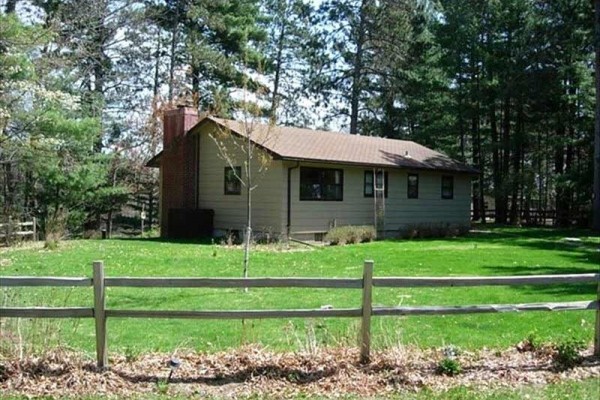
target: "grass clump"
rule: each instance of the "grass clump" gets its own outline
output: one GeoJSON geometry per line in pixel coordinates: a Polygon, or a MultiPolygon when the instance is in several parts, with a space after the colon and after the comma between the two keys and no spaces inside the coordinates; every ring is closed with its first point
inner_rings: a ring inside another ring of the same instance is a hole
{"type": "Polygon", "coordinates": [[[517,344],[517,350],[521,352],[536,352],[540,350],[545,346],[540,336],[537,331],[533,331],[528,334],[526,338],[517,344]]]}
{"type": "Polygon", "coordinates": [[[453,376],[460,374],[462,372],[462,368],[459,360],[454,358],[444,357],[438,364],[437,368],[437,372],[442,375],[453,376]]]}
{"type": "Polygon", "coordinates": [[[560,369],[570,369],[580,364],[583,359],[580,353],[586,347],[585,343],[581,340],[572,337],[557,343],[556,348],[557,352],[554,356],[555,365],[560,369]]]}
{"type": "Polygon", "coordinates": [[[444,357],[440,360],[436,369],[437,373],[442,375],[453,376],[460,374],[462,371],[462,367],[459,360],[457,358],[459,351],[456,347],[452,346],[447,346],[442,350],[444,357]]]}
{"type": "Polygon", "coordinates": [[[376,232],[373,226],[342,226],[340,227],[336,227],[327,232],[324,239],[332,245],[336,245],[353,244],[373,241],[376,237],[376,232]]]}
{"type": "Polygon", "coordinates": [[[399,235],[401,238],[410,239],[414,239],[437,238],[456,237],[464,235],[470,230],[470,226],[464,225],[445,223],[420,223],[418,224],[409,224],[404,228],[400,230],[399,235]]]}

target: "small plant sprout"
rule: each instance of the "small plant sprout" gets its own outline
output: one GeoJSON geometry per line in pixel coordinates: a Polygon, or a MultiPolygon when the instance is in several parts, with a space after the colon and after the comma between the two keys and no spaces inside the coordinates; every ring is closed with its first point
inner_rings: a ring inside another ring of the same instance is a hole
{"type": "Polygon", "coordinates": [[[439,374],[450,376],[454,376],[459,374],[462,372],[462,368],[460,362],[457,358],[459,351],[455,346],[446,346],[441,350],[444,356],[442,360],[440,360],[436,369],[439,374]]]}
{"type": "Polygon", "coordinates": [[[181,365],[181,361],[177,358],[171,358],[169,361],[168,366],[169,364],[170,371],[168,376],[166,382],[169,383],[171,379],[173,374],[181,365]]]}

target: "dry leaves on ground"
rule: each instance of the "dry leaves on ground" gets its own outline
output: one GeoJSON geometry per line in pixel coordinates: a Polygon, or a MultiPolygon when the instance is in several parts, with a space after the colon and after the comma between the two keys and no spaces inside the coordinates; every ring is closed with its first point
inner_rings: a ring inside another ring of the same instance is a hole
{"type": "Polygon", "coordinates": [[[359,364],[357,350],[348,348],[322,349],[314,353],[276,353],[257,347],[247,347],[224,352],[209,354],[189,352],[174,355],[182,361],[168,385],[164,383],[170,371],[168,363],[173,355],[161,354],[146,354],[132,360],[122,356],[113,357],[107,370],[97,370],[93,361],[75,353],[56,351],[43,356],[0,361],[0,393],[32,396],[50,396],[108,394],[125,397],[155,392],[186,395],[195,394],[203,396],[234,397],[255,395],[278,397],[293,397],[301,394],[334,397],[351,394],[361,397],[386,394],[401,391],[413,391],[425,387],[435,390],[444,390],[457,385],[493,387],[551,383],[567,379],[581,379],[600,376],[600,359],[591,355],[591,349],[586,350],[583,363],[574,369],[558,371],[552,363],[552,350],[533,352],[512,349],[501,353],[484,350],[476,353],[461,353],[458,358],[462,366],[462,373],[454,377],[440,375],[436,371],[437,363],[443,355],[437,350],[420,350],[408,348],[398,348],[374,354],[371,363],[364,365],[359,364]]]}

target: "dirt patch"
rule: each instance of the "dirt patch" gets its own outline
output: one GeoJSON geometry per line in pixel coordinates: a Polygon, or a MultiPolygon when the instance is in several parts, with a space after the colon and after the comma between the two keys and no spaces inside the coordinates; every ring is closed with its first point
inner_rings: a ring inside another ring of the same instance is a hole
{"type": "Polygon", "coordinates": [[[0,393],[30,396],[51,396],[107,394],[123,397],[136,396],[151,393],[209,396],[233,398],[249,396],[290,397],[301,395],[315,395],[327,397],[336,397],[349,394],[363,397],[418,390],[426,387],[439,392],[458,385],[493,388],[533,384],[555,383],[564,380],[574,380],[600,376],[600,359],[592,356],[591,349],[585,350],[583,363],[576,368],[562,371],[556,369],[552,362],[553,351],[521,352],[513,349],[502,352],[483,351],[476,353],[463,353],[458,356],[463,372],[455,376],[444,376],[435,371],[442,356],[441,351],[400,348],[374,354],[370,364],[362,365],[357,362],[358,354],[356,349],[326,349],[313,353],[276,353],[256,347],[248,347],[231,351],[211,354],[189,352],[175,354],[182,364],[173,374],[171,381],[166,385],[171,354],[149,354],[140,356],[135,359],[118,356],[112,358],[108,370],[97,370],[92,361],[74,353],[56,352],[38,357],[0,361],[0,393]]]}

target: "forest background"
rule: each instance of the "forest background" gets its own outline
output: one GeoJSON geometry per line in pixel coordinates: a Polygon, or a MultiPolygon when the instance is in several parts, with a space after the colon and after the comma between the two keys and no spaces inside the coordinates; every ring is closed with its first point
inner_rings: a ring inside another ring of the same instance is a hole
{"type": "Polygon", "coordinates": [[[114,217],[127,207],[137,215],[144,208],[151,224],[156,223],[158,182],[157,173],[143,164],[162,147],[162,112],[182,102],[190,102],[201,111],[235,119],[248,110],[248,98],[265,122],[411,140],[446,153],[477,168],[481,172],[473,181],[473,219],[480,220],[487,208],[495,210],[495,222],[520,224],[541,211],[556,210],[556,226],[591,225],[594,181],[595,95],[595,3],[588,0],[417,0],[181,0],[0,0],[0,210],[3,220],[38,218],[45,235],[93,236],[102,227],[110,234],[114,217]]]}

